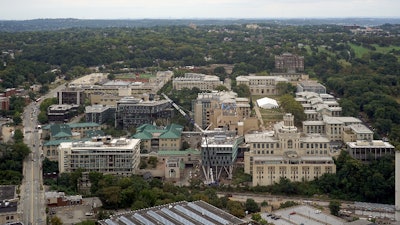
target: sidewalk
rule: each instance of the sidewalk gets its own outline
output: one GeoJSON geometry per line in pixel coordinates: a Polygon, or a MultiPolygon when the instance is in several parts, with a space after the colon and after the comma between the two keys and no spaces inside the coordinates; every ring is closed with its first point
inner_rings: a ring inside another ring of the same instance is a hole
{"type": "Polygon", "coordinates": [[[254,109],[257,117],[260,122],[260,127],[262,131],[266,130],[265,128],[263,119],[260,111],[258,105],[257,107],[257,103],[254,104],[254,109]]]}

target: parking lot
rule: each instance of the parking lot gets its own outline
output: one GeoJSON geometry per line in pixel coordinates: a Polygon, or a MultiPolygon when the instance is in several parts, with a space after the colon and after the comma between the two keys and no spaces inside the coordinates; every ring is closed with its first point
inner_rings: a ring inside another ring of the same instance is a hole
{"type": "Polygon", "coordinates": [[[101,202],[97,199],[99,198],[84,198],[83,201],[82,205],[77,205],[58,207],[53,207],[49,209],[49,217],[54,216],[58,216],[56,217],[60,218],[64,225],[74,224],[87,220],[92,219],[96,219],[96,215],[94,214],[90,216],[85,215],[86,213],[90,213],[94,211],[92,211],[92,206],[94,202],[95,207],[101,206],[101,202]],[[55,213],[50,213],[53,211],[55,213]]]}
{"type": "Polygon", "coordinates": [[[262,218],[266,220],[270,223],[273,223],[277,225],[291,225],[295,224],[320,225],[326,224],[335,225],[342,225],[346,222],[337,217],[327,214],[316,208],[309,206],[301,205],[297,206],[278,210],[272,213],[263,213],[262,218]]]}

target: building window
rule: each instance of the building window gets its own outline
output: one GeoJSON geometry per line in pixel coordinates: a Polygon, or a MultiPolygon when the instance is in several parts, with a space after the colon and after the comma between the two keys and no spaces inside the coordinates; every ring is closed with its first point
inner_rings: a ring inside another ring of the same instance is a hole
{"type": "Polygon", "coordinates": [[[287,145],[289,149],[293,148],[293,141],[292,140],[288,140],[287,145]]]}

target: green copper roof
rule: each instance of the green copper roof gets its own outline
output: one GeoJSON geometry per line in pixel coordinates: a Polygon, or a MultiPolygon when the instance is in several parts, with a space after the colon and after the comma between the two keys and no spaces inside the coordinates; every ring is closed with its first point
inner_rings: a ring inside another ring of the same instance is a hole
{"type": "Polygon", "coordinates": [[[139,133],[134,134],[133,137],[137,139],[146,140],[151,140],[152,138],[152,134],[146,130],[143,131],[139,133]]]}
{"type": "Polygon", "coordinates": [[[96,127],[101,126],[97,123],[89,122],[87,123],[68,123],[67,126],[68,124],[70,128],[88,127],[96,127]]]}
{"type": "Polygon", "coordinates": [[[157,137],[160,139],[176,139],[181,138],[181,134],[183,130],[183,126],[175,124],[171,124],[166,127],[162,129],[150,124],[144,124],[137,128],[136,134],[132,137],[144,140],[149,140],[153,138],[153,137],[157,137]]]}
{"type": "Polygon", "coordinates": [[[188,155],[188,154],[195,155],[200,155],[201,153],[201,151],[193,149],[189,149],[185,150],[181,150],[183,151],[177,150],[162,150],[158,151],[158,155],[161,156],[171,156],[188,155]]]}
{"type": "Polygon", "coordinates": [[[104,131],[100,130],[89,130],[85,131],[85,136],[89,138],[99,136],[104,136],[104,134],[105,136],[104,131]]]}
{"type": "Polygon", "coordinates": [[[157,129],[157,127],[153,125],[149,124],[143,124],[136,129],[136,133],[143,132],[145,130],[153,130],[157,129]]]}
{"type": "Polygon", "coordinates": [[[68,138],[72,136],[72,134],[71,130],[69,126],[65,124],[52,124],[50,128],[51,137],[54,138],[68,138]]]}
{"type": "Polygon", "coordinates": [[[164,129],[167,131],[160,135],[160,138],[169,139],[173,139],[180,138],[183,130],[183,126],[175,124],[170,124],[164,129]]]}

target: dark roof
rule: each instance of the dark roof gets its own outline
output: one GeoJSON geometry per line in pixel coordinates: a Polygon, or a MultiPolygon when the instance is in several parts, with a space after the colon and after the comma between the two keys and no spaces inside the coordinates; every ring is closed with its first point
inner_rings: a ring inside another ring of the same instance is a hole
{"type": "Polygon", "coordinates": [[[16,198],[15,197],[15,186],[13,185],[1,185],[0,188],[0,201],[12,199],[16,198]]]}
{"type": "Polygon", "coordinates": [[[4,202],[6,203],[0,202],[0,213],[16,212],[17,210],[18,202],[4,202]]]}
{"type": "Polygon", "coordinates": [[[0,213],[13,212],[17,211],[17,205],[18,203],[14,201],[15,197],[15,190],[16,186],[12,185],[3,185],[5,186],[0,186],[0,213]],[[7,201],[9,200],[14,200],[11,202],[7,201]]]}

